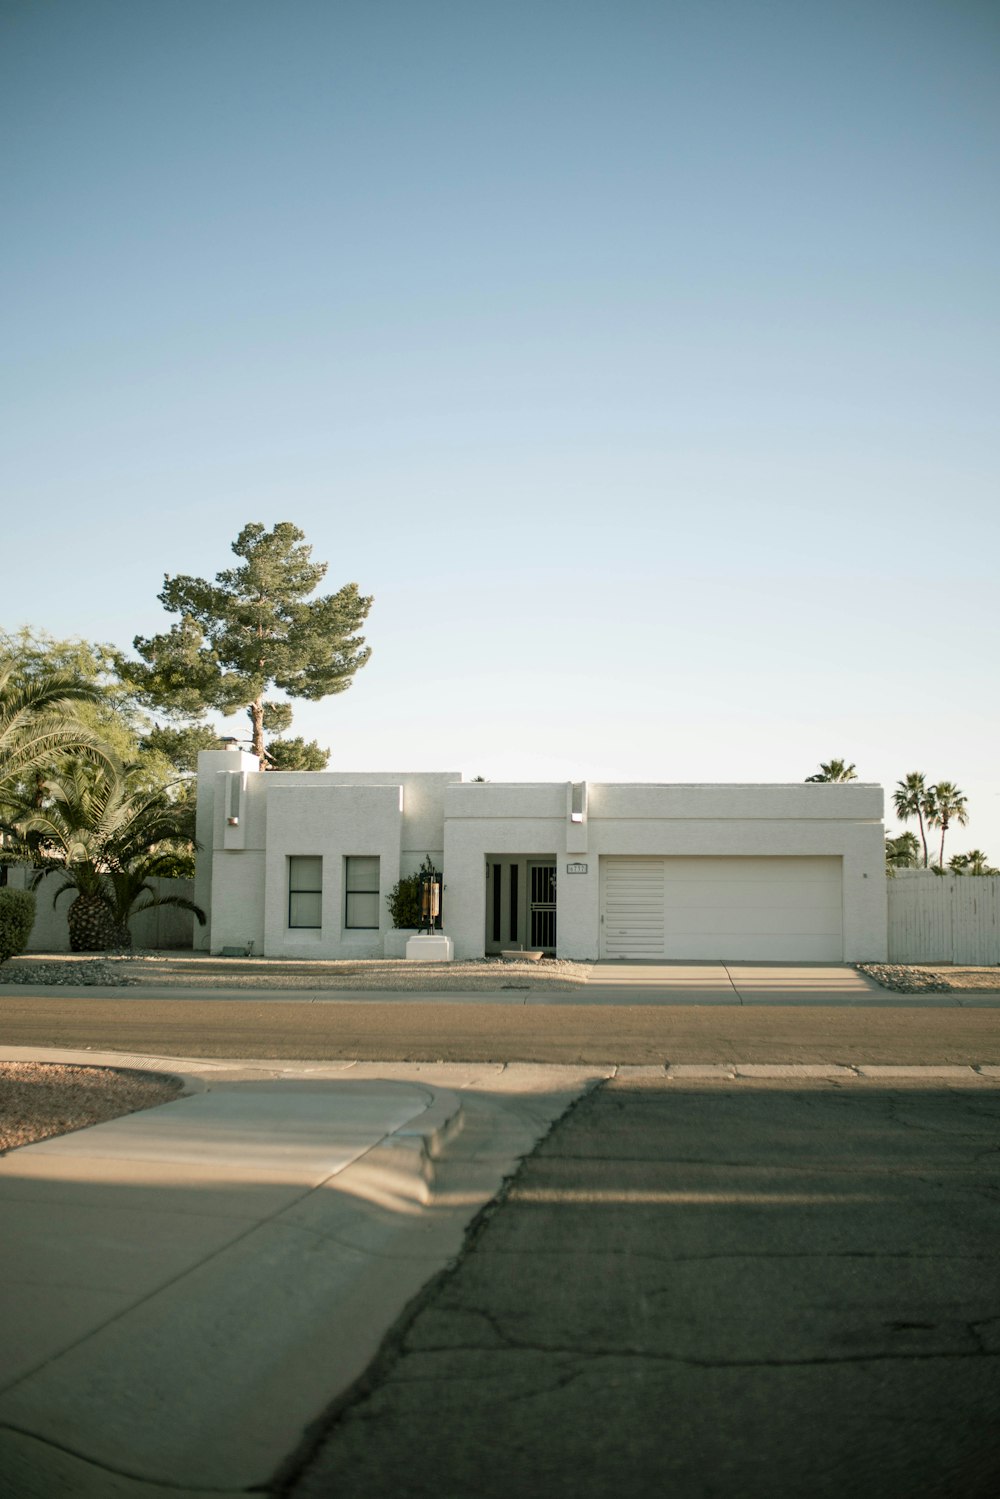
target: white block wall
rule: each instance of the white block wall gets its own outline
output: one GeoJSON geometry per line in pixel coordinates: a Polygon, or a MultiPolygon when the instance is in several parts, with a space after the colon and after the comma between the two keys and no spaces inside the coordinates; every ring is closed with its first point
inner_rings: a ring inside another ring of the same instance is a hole
{"type": "MultiPolygon", "coordinates": [[[[54,871],[46,875],[36,891],[36,915],[26,952],[66,952],[70,951],[67,912],[74,898],[73,893],[64,893],[53,906],[53,897],[63,882],[62,875],[54,871]]],[[[130,925],[134,948],[157,950],[191,949],[196,919],[193,914],[173,907],[158,907],[134,917],[130,925]]],[[[186,879],[154,878],[148,881],[157,894],[178,896],[194,901],[194,881],[186,879]]],[[[11,888],[28,888],[31,870],[13,865],[8,871],[8,883],[11,888]]]]}
{"type": "Polygon", "coordinates": [[[297,958],[365,958],[382,956],[385,937],[391,926],[386,897],[401,876],[414,872],[428,855],[440,870],[444,856],[444,786],[461,778],[458,772],[261,773],[256,758],[229,750],[199,755],[198,836],[202,848],[198,856],[199,889],[208,891],[206,903],[211,909],[210,950],[245,946],[252,940],[256,954],[297,958]],[[348,929],[345,924],[345,860],[354,856],[377,856],[380,868],[379,929],[348,929]],[[322,925],[317,929],[288,927],[288,859],[300,855],[316,855],[323,859],[322,925]]]}

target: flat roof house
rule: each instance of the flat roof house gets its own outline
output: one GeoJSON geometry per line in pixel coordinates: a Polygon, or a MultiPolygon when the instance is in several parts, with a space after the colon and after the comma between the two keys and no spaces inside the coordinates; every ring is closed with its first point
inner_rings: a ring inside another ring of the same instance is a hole
{"type": "Polygon", "coordinates": [[[251,943],[256,954],[300,958],[382,957],[391,925],[385,897],[401,876],[415,872],[427,855],[444,875],[443,930],[453,939],[456,958],[474,958],[512,948],[536,948],[577,959],[877,961],[886,957],[886,901],[882,788],[862,783],[726,784],[465,783],[458,772],[261,772],[256,758],[236,749],[199,755],[196,900],[210,915],[194,942],[214,952],[251,943]]]}

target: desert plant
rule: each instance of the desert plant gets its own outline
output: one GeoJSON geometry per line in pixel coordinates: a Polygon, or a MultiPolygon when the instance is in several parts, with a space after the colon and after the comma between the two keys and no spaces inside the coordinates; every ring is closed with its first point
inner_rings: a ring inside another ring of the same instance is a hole
{"type": "Polygon", "coordinates": [[[0,888],[0,963],[23,952],[30,936],[35,917],[36,901],[33,893],[13,888],[0,888]]]}
{"type": "Polygon", "coordinates": [[[394,929],[418,928],[422,922],[421,899],[421,874],[439,874],[429,856],[426,856],[420,870],[409,876],[401,878],[385,897],[394,929]]]}
{"type": "Polygon", "coordinates": [[[129,916],[161,904],[191,910],[202,923],[205,914],[182,896],[158,896],[147,880],[168,870],[178,846],[190,846],[194,811],[187,805],[170,802],[165,791],[151,791],[134,783],[135,766],[108,771],[77,762],[59,777],[45,782],[46,804],[40,809],[27,808],[16,825],[36,861],[35,885],[52,869],[64,876],[53,897],[53,904],[66,892],[76,892],[67,912],[71,951],[97,951],[116,946],[129,946],[129,916]]]}

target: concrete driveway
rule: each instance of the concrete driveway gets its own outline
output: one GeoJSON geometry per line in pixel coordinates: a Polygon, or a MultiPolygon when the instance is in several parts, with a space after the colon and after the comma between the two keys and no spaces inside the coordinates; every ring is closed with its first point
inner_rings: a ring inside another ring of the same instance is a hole
{"type": "MultiPolygon", "coordinates": [[[[600,962],[593,966],[584,991],[573,996],[573,1002],[609,1004],[777,1004],[804,1005],[895,1003],[900,999],[848,964],[721,962],[600,962]]],[[[546,996],[546,1003],[559,1002],[561,996],[546,996]]]]}

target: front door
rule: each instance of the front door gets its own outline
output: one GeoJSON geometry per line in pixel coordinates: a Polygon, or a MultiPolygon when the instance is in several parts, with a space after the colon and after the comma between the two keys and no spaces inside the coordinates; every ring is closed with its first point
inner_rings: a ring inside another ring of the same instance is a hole
{"type": "Polygon", "coordinates": [[[491,954],[514,949],[538,949],[554,953],[556,946],[556,865],[553,858],[503,855],[486,857],[486,953],[491,954]]]}

